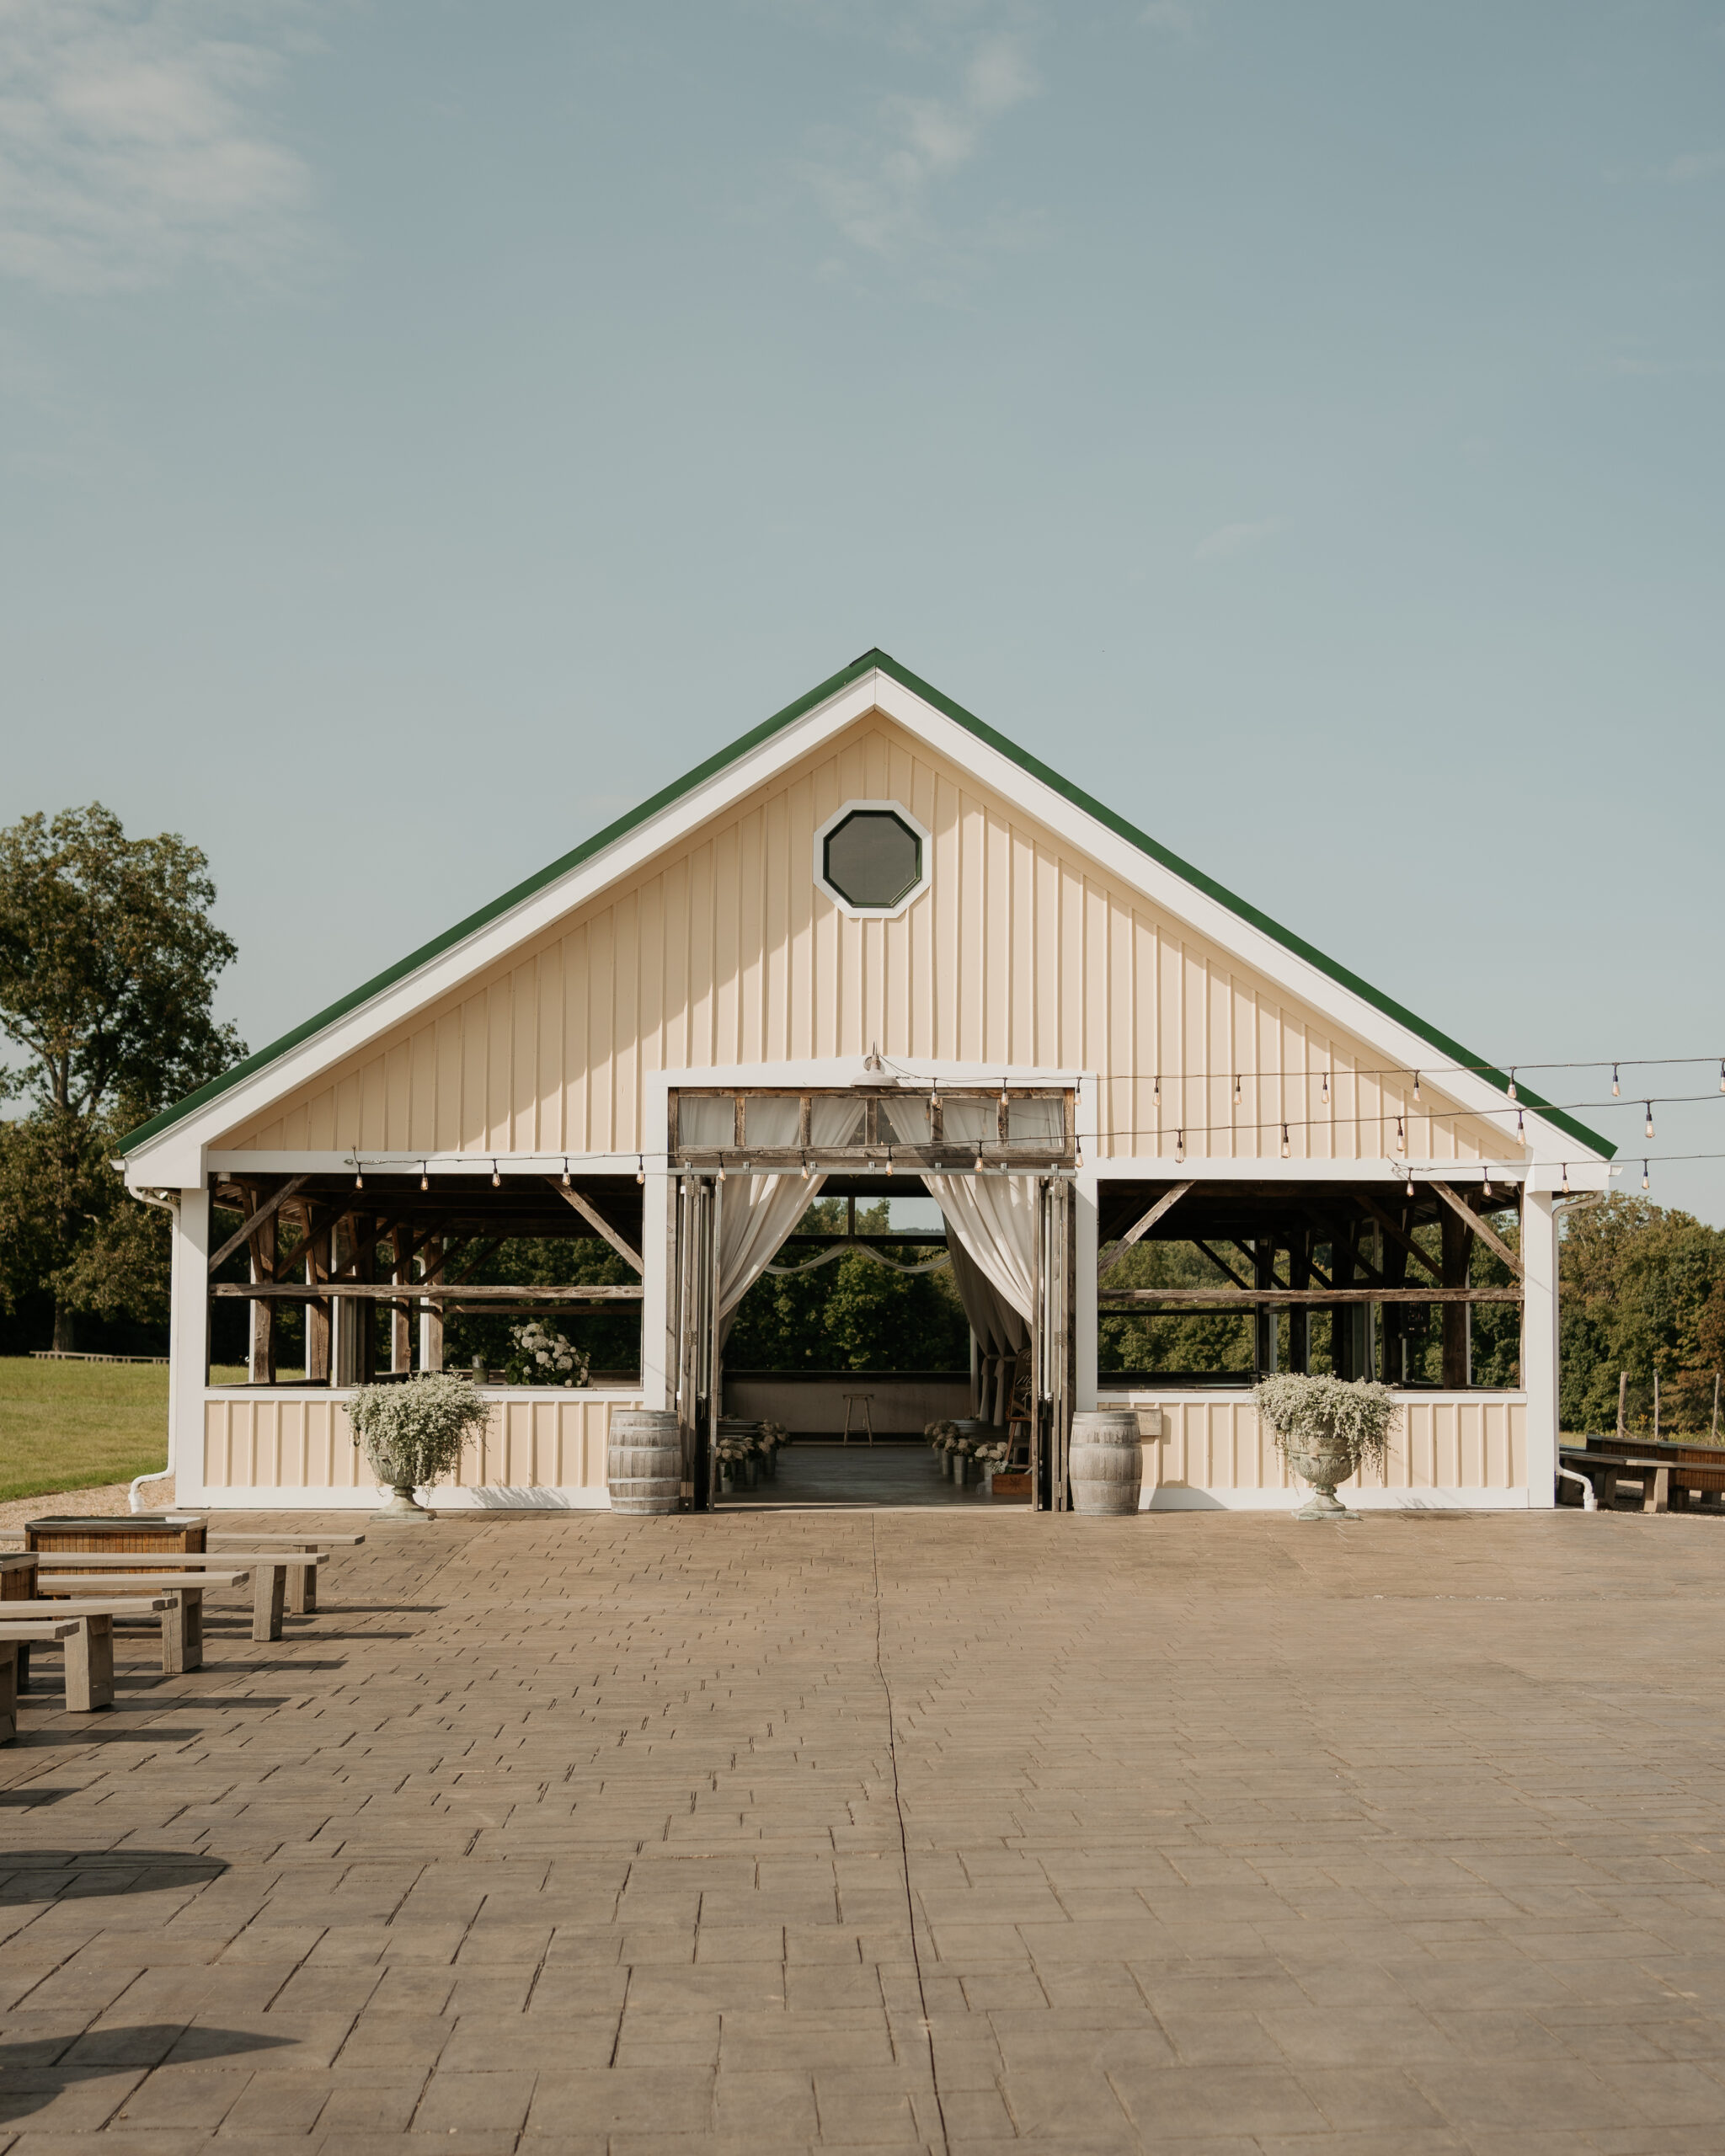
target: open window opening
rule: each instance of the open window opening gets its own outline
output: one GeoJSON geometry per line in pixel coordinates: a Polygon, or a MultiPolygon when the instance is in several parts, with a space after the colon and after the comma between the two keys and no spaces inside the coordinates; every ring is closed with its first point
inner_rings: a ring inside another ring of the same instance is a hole
{"type": "Polygon", "coordinates": [[[642,1193],[632,1177],[435,1172],[418,1171],[216,1178],[213,1189],[207,1379],[215,1385],[350,1386],[433,1370],[457,1370],[483,1384],[574,1388],[638,1385],[641,1373],[642,1193]]]}
{"type": "Polygon", "coordinates": [[[1106,1385],[1192,1386],[1247,1385],[1278,1369],[1372,1379],[1409,1390],[1509,1390],[1520,1385],[1522,1301],[1518,1187],[1424,1179],[1413,1187],[1338,1183],[1104,1182],[1100,1200],[1098,1378],[1106,1385]]]}

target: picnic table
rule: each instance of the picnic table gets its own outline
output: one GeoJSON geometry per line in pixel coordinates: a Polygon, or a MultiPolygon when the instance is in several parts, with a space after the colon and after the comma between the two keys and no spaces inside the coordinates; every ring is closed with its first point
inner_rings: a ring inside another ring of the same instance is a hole
{"type": "Polygon", "coordinates": [[[1626,1480],[1641,1484],[1643,1512],[1658,1513],[1689,1508],[1692,1502],[1716,1507],[1725,1494],[1725,1449],[1664,1441],[1638,1441],[1589,1435],[1582,1446],[1563,1446],[1559,1453],[1562,1467],[1591,1481],[1600,1508],[1615,1509],[1620,1481],[1626,1480]]]}

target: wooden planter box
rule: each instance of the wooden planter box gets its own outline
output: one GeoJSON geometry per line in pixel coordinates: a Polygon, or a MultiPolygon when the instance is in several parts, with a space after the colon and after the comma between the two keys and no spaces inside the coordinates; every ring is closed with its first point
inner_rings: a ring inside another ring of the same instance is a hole
{"type": "Polygon", "coordinates": [[[1028,1470],[1007,1472],[996,1470],[992,1478],[990,1494],[995,1501],[1029,1502],[1031,1499],[1031,1475],[1028,1470]]]}
{"type": "Polygon", "coordinates": [[[25,1524],[26,1549],[29,1551],[126,1554],[206,1553],[206,1521],[201,1517],[172,1518],[160,1514],[128,1514],[109,1517],[47,1517],[25,1524]]]}

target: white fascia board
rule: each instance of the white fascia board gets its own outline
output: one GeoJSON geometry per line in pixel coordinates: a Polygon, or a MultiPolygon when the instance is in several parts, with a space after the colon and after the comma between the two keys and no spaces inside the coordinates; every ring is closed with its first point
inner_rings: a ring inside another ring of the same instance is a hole
{"type": "MultiPolygon", "coordinates": [[[[1359,1038],[1381,1045],[1399,1069],[1431,1069],[1432,1044],[1093,819],[1047,785],[889,676],[878,676],[879,687],[872,699],[883,711],[936,744],[1005,797],[1022,801],[1029,811],[1154,902],[1359,1038]]],[[[1509,1137],[1517,1107],[1493,1086],[1472,1074],[1446,1070],[1440,1074],[1441,1090],[1509,1137]]],[[[1580,1142],[1554,1129],[1523,1104],[1531,1151],[1563,1159],[1586,1153],[1580,1142]]]]}

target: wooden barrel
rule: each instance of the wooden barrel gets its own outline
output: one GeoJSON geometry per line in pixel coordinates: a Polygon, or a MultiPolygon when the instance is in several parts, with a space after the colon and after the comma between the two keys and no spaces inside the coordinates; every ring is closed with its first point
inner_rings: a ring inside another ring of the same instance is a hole
{"type": "Polygon", "coordinates": [[[670,1411],[612,1410],[609,1423],[607,1480],[611,1510],[628,1515],[669,1514],[678,1509],[681,1476],[681,1441],[676,1415],[670,1411]]]}
{"type": "Polygon", "coordinates": [[[1073,1510],[1083,1514],[1130,1514],[1138,1511],[1142,1471],[1142,1457],[1135,1411],[1129,1408],[1080,1412],[1074,1416],[1071,1438],[1070,1473],[1073,1510]]]}

